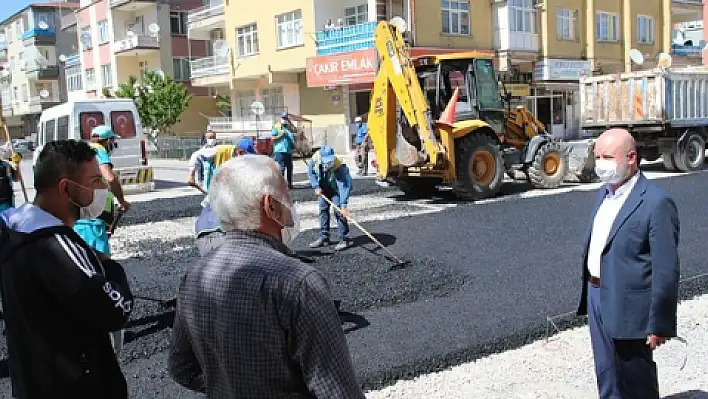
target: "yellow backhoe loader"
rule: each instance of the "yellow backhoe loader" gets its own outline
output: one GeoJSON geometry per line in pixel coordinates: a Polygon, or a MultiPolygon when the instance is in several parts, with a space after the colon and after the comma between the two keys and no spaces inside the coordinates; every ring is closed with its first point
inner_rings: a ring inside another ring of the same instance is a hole
{"type": "Polygon", "coordinates": [[[379,59],[379,69],[374,83],[368,119],[369,132],[375,152],[379,178],[397,185],[408,195],[429,196],[440,183],[450,185],[460,197],[471,199],[487,198],[496,195],[502,184],[504,174],[520,169],[534,186],[540,188],[556,188],[562,183],[568,170],[568,155],[562,144],[545,132],[544,125],[523,107],[510,109],[510,94],[502,96],[491,56],[477,52],[458,53],[411,58],[401,34],[394,25],[382,20],[375,29],[375,44],[379,59]]]}

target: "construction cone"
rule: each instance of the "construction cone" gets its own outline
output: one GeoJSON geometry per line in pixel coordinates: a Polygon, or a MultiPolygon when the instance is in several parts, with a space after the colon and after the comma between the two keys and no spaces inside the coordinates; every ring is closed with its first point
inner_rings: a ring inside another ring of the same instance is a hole
{"type": "Polygon", "coordinates": [[[437,122],[446,124],[451,126],[454,122],[454,118],[456,110],[456,105],[460,95],[460,89],[461,88],[457,87],[454,92],[444,111],[443,112],[437,122]]]}

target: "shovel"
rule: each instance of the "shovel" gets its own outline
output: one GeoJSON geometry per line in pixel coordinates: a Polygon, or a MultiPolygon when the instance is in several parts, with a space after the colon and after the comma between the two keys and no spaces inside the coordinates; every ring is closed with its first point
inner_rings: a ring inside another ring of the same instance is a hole
{"type": "Polygon", "coordinates": [[[319,195],[336,211],[350,221],[359,229],[364,233],[374,242],[396,261],[395,268],[401,268],[410,264],[410,261],[404,261],[398,257],[385,246],[369,232],[364,228],[355,220],[349,216],[345,216],[342,212],[340,208],[333,204],[329,198],[322,194],[319,195]]]}

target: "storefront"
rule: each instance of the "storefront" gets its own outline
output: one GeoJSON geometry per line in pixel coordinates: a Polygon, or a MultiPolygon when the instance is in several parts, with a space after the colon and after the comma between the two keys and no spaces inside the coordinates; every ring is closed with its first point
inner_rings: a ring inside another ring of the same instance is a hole
{"type": "Polygon", "coordinates": [[[547,129],[554,137],[565,140],[581,138],[580,119],[580,109],[579,80],[582,75],[591,73],[591,66],[590,61],[584,60],[558,59],[542,59],[535,64],[531,91],[531,95],[526,98],[526,106],[541,122],[545,124],[547,129]]]}

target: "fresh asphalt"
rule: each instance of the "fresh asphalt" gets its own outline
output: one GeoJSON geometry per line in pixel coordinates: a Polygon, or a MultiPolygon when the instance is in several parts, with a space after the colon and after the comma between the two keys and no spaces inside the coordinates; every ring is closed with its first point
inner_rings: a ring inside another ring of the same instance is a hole
{"type": "MultiPolygon", "coordinates": [[[[546,328],[546,317],[574,311],[579,296],[581,242],[595,194],[589,191],[477,204],[461,203],[456,207],[432,214],[382,221],[369,222],[362,224],[401,258],[411,261],[407,268],[395,269],[379,249],[352,226],[352,232],[358,246],[336,255],[329,248],[313,252],[305,244],[315,238],[316,231],[305,231],[293,245],[302,253],[315,259],[315,265],[329,278],[335,297],[340,298],[343,323],[358,376],[365,387],[373,388],[514,347],[542,336],[546,328]]],[[[169,300],[186,265],[159,261],[164,255],[157,249],[152,253],[125,262],[133,275],[134,292],[145,297],[135,309],[126,338],[128,342],[121,360],[133,398],[193,398],[199,396],[181,388],[166,375],[165,369],[173,310],[149,298],[169,300]]],[[[708,273],[708,262],[705,258],[705,238],[708,233],[708,215],[705,210],[708,187],[705,172],[657,180],[676,200],[681,218],[681,265],[683,278],[708,273]]],[[[181,247],[192,259],[196,252],[188,238],[180,245],[165,244],[165,248],[181,247]]],[[[699,281],[684,290],[684,297],[706,288],[705,280],[699,281]]],[[[0,392],[8,392],[8,378],[0,381],[0,392]]],[[[397,192],[385,189],[379,195],[394,196],[397,192]]],[[[0,371],[6,377],[6,362],[1,362],[0,371]]],[[[6,348],[3,343],[0,353],[6,355],[6,348]]],[[[303,199],[311,190],[303,190],[303,199]]],[[[141,224],[149,220],[134,220],[141,224]]]]}

